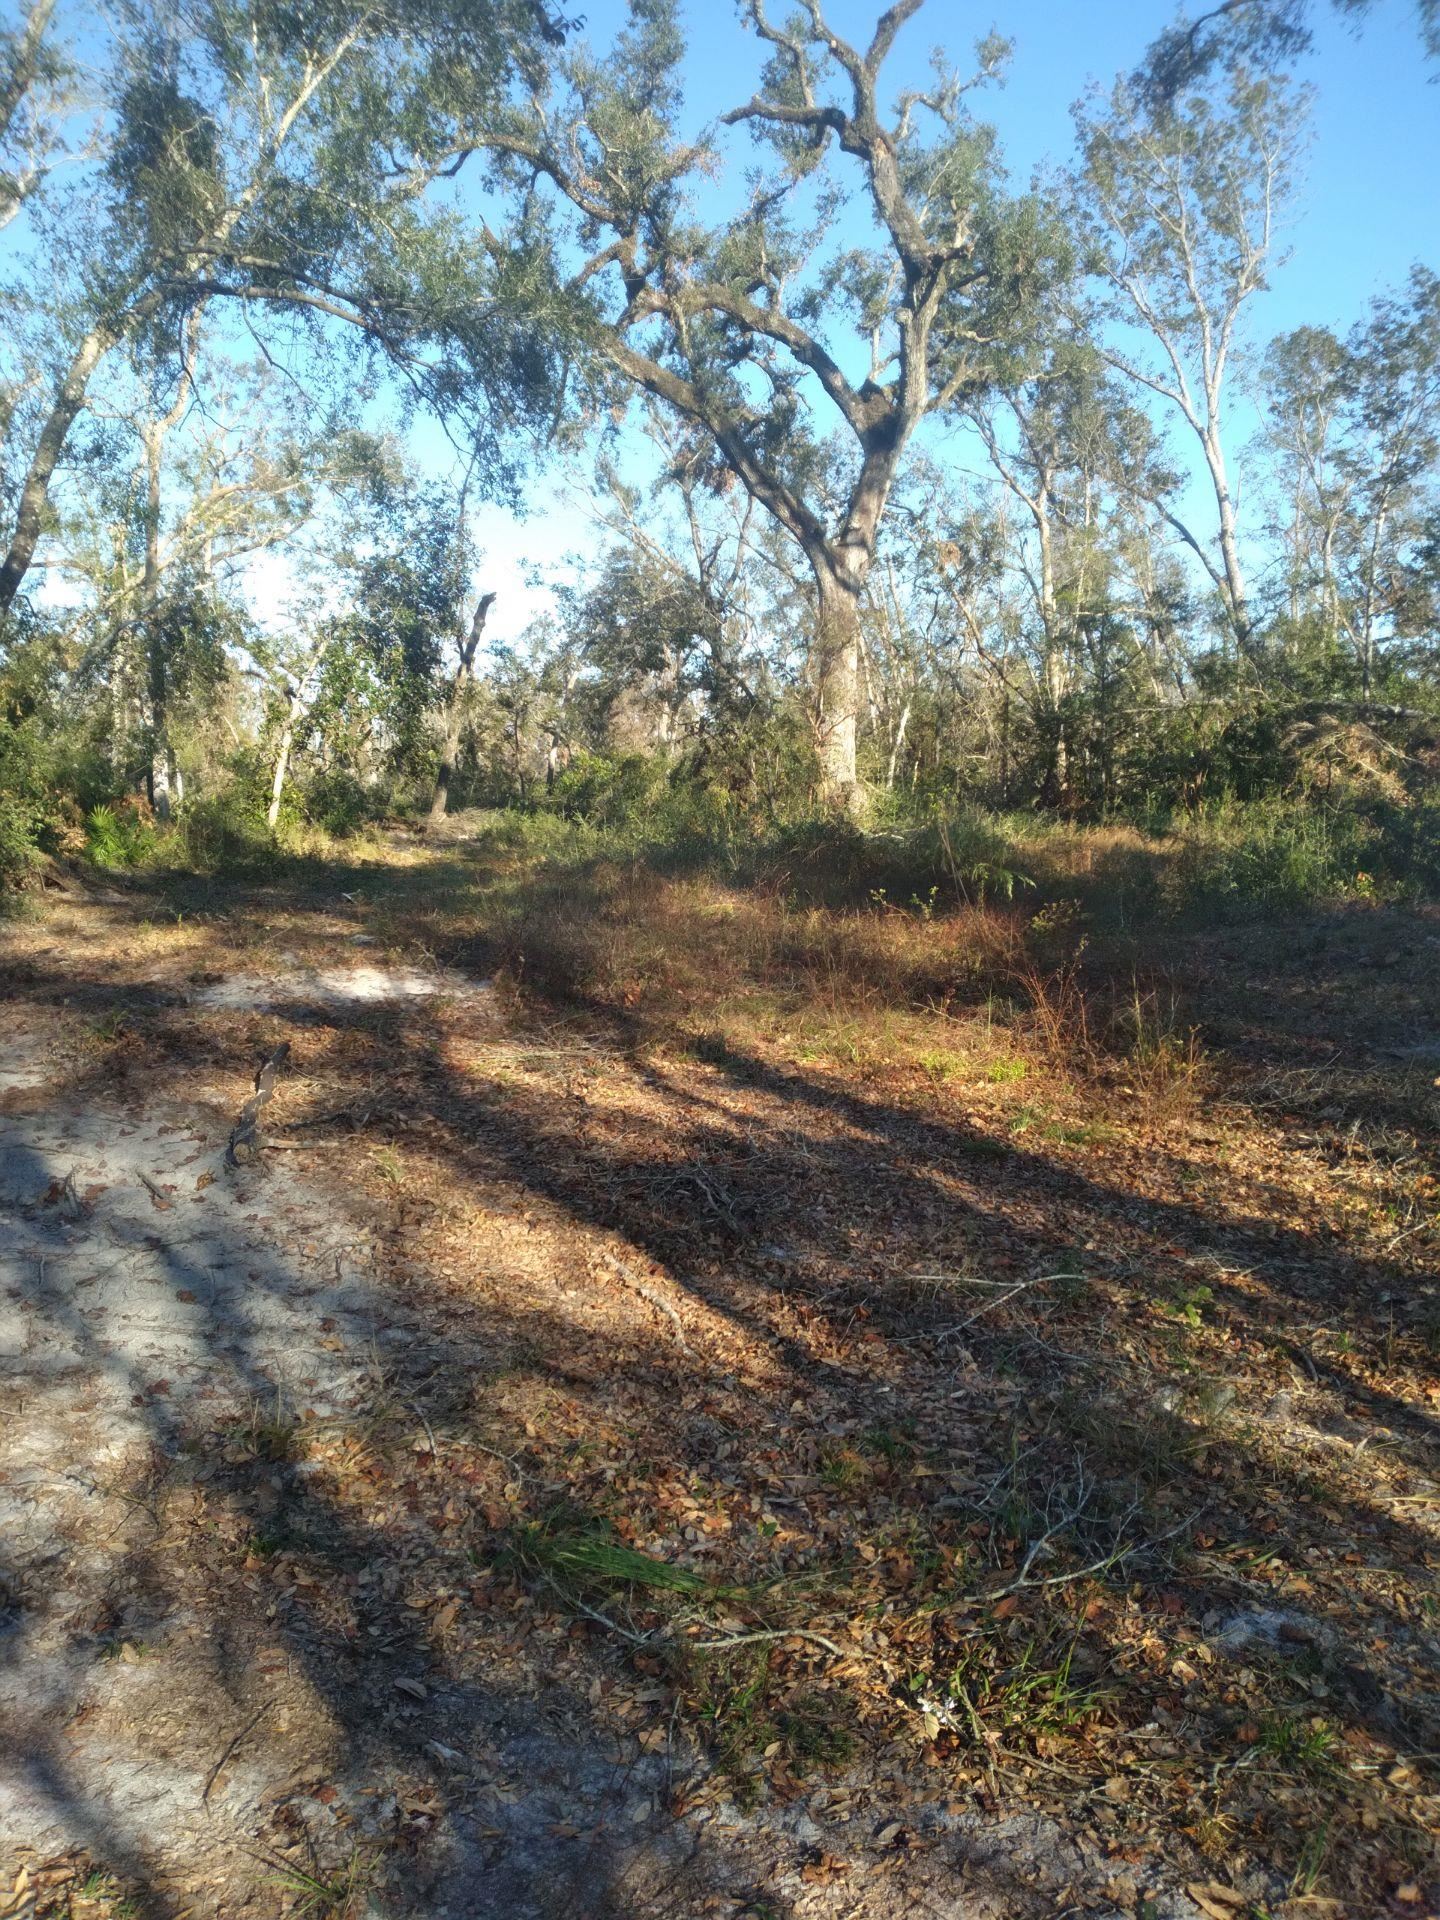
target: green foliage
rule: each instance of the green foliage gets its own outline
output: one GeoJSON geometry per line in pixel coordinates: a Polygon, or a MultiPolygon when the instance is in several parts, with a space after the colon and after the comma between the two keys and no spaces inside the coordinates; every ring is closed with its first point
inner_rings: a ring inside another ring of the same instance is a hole
{"type": "Polygon", "coordinates": [[[608,553],[598,580],[571,613],[570,623],[585,632],[587,657],[619,687],[629,687],[644,675],[656,676],[666,696],[678,700],[706,678],[703,663],[694,658],[706,642],[713,642],[719,621],[715,609],[707,604],[696,580],[675,565],[662,563],[648,551],[620,547],[608,553]]]}
{"type": "Polygon", "coordinates": [[[1408,890],[1430,896],[1440,894],[1440,794],[1430,794],[1406,809],[1391,814],[1387,821],[1380,849],[1384,856],[1383,870],[1396,875],[1408,890]]]}
{"type": "Polygon", "coordinates": [[[1318,1716],[1307,1722],[1294,1715],[1276,1714],[1266,1718],[1262,1724],[1257,1744],[1261,1751],[1275,1759],[1280,1765],[1298,1771],[1323,1772],[1334,1765],[1333,1751],[1336,1743],[1335,1729],[1318,1716]]]}
{"type": "Polygon", "coordinates": [[[632,827],[648,818],[666,784],[666,766],[658,757],[633,754],[614,756],[584,751],[575,755],[554,783],[548,802],[565,817],[608,828],[632,827]]]}
{"type": "Polygon", "coordinates": [[[457,532],[453,503],[437,492],[390,504],[372,533],[377,546],[348,556],[348,611],[321,623],[312,640],[311,697],[296,747],[321,770],[311,782],[310,816],[344,833],[373,817],[374,800],[361,795],[379,775],[420,780],[433,776],[435,760],[430,718],[440,698],[446,647],[454,635],[465,588],[466,547],[457,532]]]}
{"type": "Polygon", "coordinates": [[[0,717],[0,888],[21,884],[36,863],[42,850],[52,845],[61,821],[56,799],[50,784],[44,745],[34,724],[14,724],[0,717]]]}
{"type": "Polygon", "coordinates": [[[86,856],[97,866],[114,869],[136,867],[144,864],[154,852],[156,841],[155,830],[133,806],[114,806],[102,803],[92,807],[85,820],[86,856]]]}
{"type": "Polygon", "coordinates": [[[304,817],[338,838],[353,835],[382,817],[387,810],[388,791],[379,786],[362,782],[355,774],[344,768],[332,768],[316,773],[306,784],[303,794],[304,817]]]}
{"type": "Polygon", "coordinates": [[[607,1591],[632,1587],[691,1594],[709,1591],[711,1583],[698,1574],[622,1544],[603,1520],[559,1510],[518,1530],[512,1552],[521,1566],[536,1569],[578,1592],[607,1591]]]}
{"type": "Polygon", "coordinates": [[[870,833],[852,822],[811,815],[756,837],[751,862],[783,865],[797,894],[838,903],[867,901],[883,910],[909,911],[923,920],[958,902],[981,904],[993,899],[1009,902],[1035,884],[1024,868],[1027,860],[1011,823],[971,810],[937,815],[899,830],[870,833]]]}
{"type": "Polygon", "coordinates": [[[272,1883],[283,1892],[287,1911],[307,1920],[347,1920],[361,1910],[367,1888],[378,1870],[374,1852],[353,1847],[342,1869],[332,1872],[313,1871],[295,1861],[276,1856],[273,1862],[272,1883]]]}
{"type": "Polygon", "coordinates": [[[263,803],[255,790],[235,781],[219,791],[186,805],[169,851],[187,865],[201,872],[251,872],[274,867],[280,856],[265,819],[263,803]]]}
{"type": "Polygon", "coordinates": [[[813,820],[815,762],[807,741],[785,709],[767,709],[743,718],[719,715],[680,758],[658,753],[619,753],[582,748],[572,752],[568,765],[557,775],[543,804],[567,818],[611,831],[629,831],[654,844],[747,841],[813,820]]]}
{"type": "Polygon", "coordinates": [[[818,1769],[843,1766],[856,1752],[853,1708],[843,1689],[834,1686],[823,1693],[796,1691],[773,1673],[769,1646],[742,1646],[685,1652],[676,1677],[687,1705],[706,1732],[720,1771],[729,1777],[741,1804],[752,1804],[759,1792],[765,1758],[782,1759],[786,1771],[801,1779],[818,1769]]]}
{"type": "Polygon", "coordinates": [[[781,698],[757,699],[737,704],[718,698],[693,747],[677,767],[672,789],[686,792],[685,807],[696,831],[719,830],[755,835],[811,816],[820,777],[809,719],[795,700],[781,698]]]}
{"type": "Polygon", "coordinates": [[[36,862],[38,857],[32,811],[12,793],[0,791],[0,888],[21,884],[36,862]]]}
{"type": "Polygon", "coordinates": [[[1012,1642],[1001,1629],[967,1647],[950,1674],[946,1688],[951,1724],[967,1729],[982,1750],[995,1739],[1010,1736],[1028,1740],[1070,1731],[1093,1718],[1099,1705],[1098,1690],[1077,1680],[1073,1671],[1078,1632],[1063,1642],[1047,1642],[1038,1637],[1012,1642]]]}
{"type": "Polygon", "coordinates": [[[118,105],[118,132],[106,168],[114,191],[113,218],[142,254],[165,252],[213,218],[223,203],[217,128],[199,101],[185,96],[156,57],[154,72],[142,72],[127,85],[118,105]]]}
{"type": "MultiPolygon", "coordinates": [[[[783,888],[794,900],[901,913],[924,922],[982,896],[1005,910],[1023,912],[1027,896],[1039,903],[1029,917],[1043,946],[1064,952],[1088,920],[1129,925],[1173,917],[1235,920],[1338,900],[1440,892],[1440,796],[1414,805],[1330,808],[1299,798],[1227,803],[1151,836],[1130,829],[1089,833],[1022,816],[959,814],[900,832],[871,833],[828,814],[764,829],[695,807],[672,772],[667,785],[646,760],[619,775],[616,761],[598,759],[577,771],[575,793],[590,796],[586,812],[500,812],[486,825],[486,837],[561,862],[641,852],[663,866],[712,870],[732,881],[783,888]],[[994,868],[1018,876],[1015,896],[976,883],[994,868]]],[[[1193,1036],[1171,1026],[1163,1008],[1147,1004],[1127,1009],[1124,1037],[1133,1067],[1188,1076],[1195,1066],[1193,1036]]]]}
{"type": "Polygon", "coordinates": [[[1374,875],[1390,864],[1378,819],[1354,809],[1334,810],[1303,801],[1273,800],[1246,806],[1231,805],[1215,809],[1184,828],[1166,885],[1171,902],[1178,910],[1234,919],[1258,912],[1298,908],[1330,897],[1367,897],[1374,889],[1374,875]]]}

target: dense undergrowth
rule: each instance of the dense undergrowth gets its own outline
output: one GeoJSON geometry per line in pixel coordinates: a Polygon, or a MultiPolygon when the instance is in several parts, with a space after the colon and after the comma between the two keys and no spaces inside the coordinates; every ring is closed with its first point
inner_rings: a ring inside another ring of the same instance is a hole
{"type": "MultiPolygon", "coordinates": [[[[1119,822],[1086,826],[1030,815],[967,810],[867,828],[820,815],[772,826],[637,813],[606,823],[548,808],[495,810],[483,816],[486,840],[576,870],[594,861],[643,861],[666,873],[706,873],[731,883],[777,890],[811,904],[860,905],[921,917],[958,904],[1012,903],[1038,910],[1058,898],[1077,897],[1117,926],[1177,918],[1234,919],[1305,907],[1328,899],[1424,898],[1440,888],[1440,798],[1411,805],[1334,803],[1301,794],[1248,803],[1232,801],[1159,825],[1119,822]]],[[[49,853],[84,860],[97,868],[257,873],[286,867],[372,835],[383,822],[352,807],[287,818],[271,832],[261,811],[229,792],[193,802],[165,826],[134,801],[94,805],[78,830],[38,831],[23,796],[0,794],[0,878],[20,886],[49,853]]]]}
{"type": "Polygon", "coordinates": [[[605,827],[544,811],[495,815],[490,837],[574,866],[592,859],[644,859],[664,872],[703,871],[744,884],[778,888],[812,904],[870,905],[925,917],[944,905],[1011,902],[1039,907],[1058,897],[1077,896],[1119,922],[1194,915],[1231,918],[1301,907],[1334,898],[1414,897],[1440,888],[1440,799],[1408,808],[1327,804],[1309,795],[1247,803],[1231,802],[1154,828],[1125,822],[1080,826],[1035,815],[962,811],[891,827],[864,829],[831,819],[812,818],[766,831],[735,833],[691,829],[659,834],[643,818],[605,827]]]}
{"type": "MultiPolygon", "coordinates": [[[[1294,703],[1232,717],[1226,752],[1194,750],[1162,779],[1136,776],[1110,800],[1076,790],[1044,807],[1042,785],[978,766],[935,785],[872,782],[860,822],[820,807],[813,755],[797,725],[779,729],[776,714],[678,752],[595,751],[576,744],[543,781],[502,777],[472,756],[459,767],[450,798],[498,849],[509,846],[573,872],[596,860],[639,860],[666,874],[702,874],[814,904],[925,916],[961,905],[1010,904],[1029,915],[1077,898],[1091,921],[1122,929],[1167,920],[1232,920],[1296,910],[1324,901],[1417,898],[1440,890],[1440,756],[1432,724],[1303,719],[1294,703]]],[[[13,892],[50,859],[86,861],[99,868],[247,875],[281,872],[390,826],[425,823],[434,791],[433,751],[366,772],[343,756],[309,764],[285,786],[272,825],[270,764],[254,744],[194,761],[170,807],[152,808],[142,781],[119,785],[111,757],[31,717],[0,721],[0,887],[13,892]]]]}

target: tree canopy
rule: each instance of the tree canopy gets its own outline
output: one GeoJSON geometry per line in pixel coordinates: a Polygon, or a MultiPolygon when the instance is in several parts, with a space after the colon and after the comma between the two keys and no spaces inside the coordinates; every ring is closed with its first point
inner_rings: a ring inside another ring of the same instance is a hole
{"type": "Polygon", "coordinates": [[[1268,319],[1296,223],[1309,108],[1305,9],[1238,0],[1164,29],[1128,72],[1076,102],[1069,159],[1022,183],[1006,164],[1002,84],[1016,51],[992,33],[964,57],[924,52],[922,0],[898,0],[849,39],[816,0],[786,14],[746,0],[734,29],[740,81],[709,125],[687,103],[687,20],[678,0],[633,0],[607,43],[531,0],[352,0],[303,9],[262,0],[137,5],[81,34],[61,0],[31,0],[7,27],[1,108],[0,643],[13,765],[48,766],[57,806],[27,801],[27,831],[56,844],[62,816],[138,793],[163,825],[222,789],[276,834],[305,806],[346,821],[409,798],[431,820],[470,797],[605,810],[664,797],[729,821],[836,808],[863,823],[960,795],[1072,814],[1154,813],[1304,784],[1298,727],[1389,726],[1397,766],[1421,767],[1435,694],[1438,283],[1419,262],[1390,289],[1355,287],[1347,316],[1278,329],[1268,319]],[[522,633],[475,534],[480,507],[561,483],[594,529],[571,563],[536,530],[550,609],[522,633]]]}

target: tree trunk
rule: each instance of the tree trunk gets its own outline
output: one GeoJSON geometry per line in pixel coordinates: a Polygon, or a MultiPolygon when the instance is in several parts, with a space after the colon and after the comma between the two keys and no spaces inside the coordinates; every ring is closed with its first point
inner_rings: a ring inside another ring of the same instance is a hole
{"type": "Polygon", "coordinates": [[[42,43],[54,10],[55,0],[32,0],[13,56],[10,74],[0,77],[0,138],[8,134],[21,103],[36,77],[42,43]]]}
{"type": "Polygon", "coordinates": [[[1040,799],[1042,806],[1063,811],[1070,784],[1070,761],[1066,719],[1066,710],[1070,680],[1069,664],[1064,656],[1055,604],[1052,595],[1046,609],[1045,646],[1042,679],[1044,694],[1043,706],[1049,738],[1049,763],[1041,784],[1040,799]]]}
{"type": "Polygon", "coordinates": [[[827,807],[857,817],[865,811],[865,795],[857,773],[858,712],[860,701],[860,596],[864,583],[852,571],[812,559],[818,588],[817,665],[818,726],[822,800],[827,807]]]}
{"type": "Polygon", "coordinates": [[[1242,652],[1253,658],[1254,633],[1249,610],[1248,594],[1239,553],[1238,528],[1233,499],[1229,487],[1223,448],[1214,427],[1203,438],[1203,445],[1217,505],[1219,542],[1224,580],[1224,602],[1231,625],[1242,652]]]}
{"type": "Polygon", "coordinates": [[[11,540],[0,569],[0,627],[4,623],[32,561],[40,537],[53,474],[73,423],[84,405],[87,388],[96,367],[120,335],[109,327],[98,327],[81,342],[58,389],[21,488],[11,540]]]}
{"type": "MultiPolygon", "coordinates": [[[[0,142],[10,135],[25,98],[35,84],[40,69],[43,44],[55,6],[55,0],[32,0],[24,25],[12,52],[9,74],[0,74],[0,142]]],[[[6,227],[18,216],[30,194],[38,187],[50,170],[43,153],[27,165],[22,159],[14,172],[0,172],[0,228],[6,227]]]]}
{"type": "Polygon", "coordinates": [[[1376,592],[1380,548],[1388,516],[1388,507],[1376,513],[1368,552],[1366,558],[1362,599],[1360,647],[1361,656],[1362,698],[1367,704],[1371,697],[1375,652],[1376,592]]]}
{"type": "Polygon", "coordinates": [[[150,802],[158,819],[168,823],[173,813],[175,765],[168,734],[168,672],[162,644],[151,623],[147,622],[146,631],[149,720],[149,769],[148,782],[150,802]]]}
{"type": "Polygon", "coordinates": [[[902,753],[911,715],[913,699],[907,696],[902,707],[898,723],[893,733],[885,783],[887,790],[893,790],[898,768],[899,758],[902,753]]]}
{"type": "Polygon", "coordinates": [[[267,816],[267,826],[273,832],[277,825],[285,786],[294,749],[308,705],[315,695],[323,662],[329,645],[329,636],[325,635],[319,642],[300,675],[287,687],[288,705],[277,745],[267,816]]]}
{"type": "Polygon", "coordinates": [[[436,826],[446,818],[450,785],[453,779],[463,726],[466,688],[473,678],[473,664],[490,610],[497,596],[493,592],[480,597],[467,635],[461,646],[460,658],[447,700],[441,756],[427,821],[428,828],[436,826]]]}
{"type": "Polygon", "coordinates": [[[272,780],[270,800],[267,810],[267,825],[272,834],[277,825],[296,732],[296,703],[292,701],[291,711],[282,730],[278,744],[272,780]]]}
{"type": "Polygon", "coordinates": [[[160,424],[148,421],[143,433],[146,463],[145,551],[140,596],[141,621],[147,655],[147,677],[150,699],[150,798],[155,814],[163,823],[171,820],[173,809],[172,789],[173,755],[170,744],[168,719],[169,679],[164,636],[156,616],[159,596],[159,547],[160,487],[163,441],[160,424]]]}
{"type": "Polygon", "coordinates": [[[173,806],[183,806],[184,788],[171,737],[168,698],[170,674],[164,654],[165,636],[157,617],[161,594],[161,555],[162,481],[165,446],[170,433],[183,419],[189,405],[204,302],[193,308],[186,319],[179,378],[173,403],[163,416],[146,420],[140,432],[145,456],[144,560],[140,594],[141,618],[150,657],[150,678],[153,700],[151,721],[152,801],[161,820],[169,820],[173,806]]]}
{"type": "Polygon", "coordinates": [[[661,701],[660,739],[659,743],[662,754],[668,758],[673,752],[681,731],[681,715],[685,698],[682,681],[682,663],[678,648],[667,645],[663,647],[664,664],[659,675],[659,690],[661,701]]]}
{"type": "Polygon", "coordinates": [[[1327,643],[1333,646],[1338,638],[1341,624],[1339,594],[1335,571],[1334,550],[1336,528],[1333,519],[1325,528],[1322,547],[1322,582],[1324,633],[1327,643]]]}
{"type": "Polygon", "coordinates": [[[167,823],[180,799],[169,727],[167,662],[164,657],[164,636],[156,616],[160,585],[159,539],[161,512],[161,481],[165,422],[148,421],[142,431],[146,467],[145,546],[140,605],[148,657],[148,677],[151,695],[150,735],[151,797],[156,816],[167,823]]]}

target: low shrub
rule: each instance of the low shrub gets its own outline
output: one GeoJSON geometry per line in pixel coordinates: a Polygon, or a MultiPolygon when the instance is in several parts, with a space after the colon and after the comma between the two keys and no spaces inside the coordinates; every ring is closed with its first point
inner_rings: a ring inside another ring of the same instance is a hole
{"type": "Polygon", "coordinates": [[[1385,837],[1386,865],[1395,867],[1409,890],[1428,895],[1440,894],[1440,795],[1428,795],[1410,808],[1396,810],[1385,837]]]}
{"type": "Polygon", "coordinates": [[[666,764],[656,756],[632,754],[614,756],[595,753],[578,753],[557,778],[547,800],[547,806],[567,818],[612,830],[646,825],[667,784],[666,764]]]}
{"type": "Polygon", "coordinates": [[[389,808],[389,793],[383,786],[365,783],[347,769],[334,769],[315,773],[302,792],[304,817],[330,835],[343,838],[359,832],[384,816],[389,808]]]}
{"type": "Polygon", "coordinates": [[[59,809],[40,744],[31,729],[0,720],[0,887],[19,887],[37,864],[43,851],[51,851],[61,825],[59,809]]]}
{"type": "Polygon", "coordinates": [[[0,888],[21,886],[40,858],[33,810],[21,799],[12,793],[0,792],[0,888]]]}
{"type": "Polygon", "coordinates": [[[165,850],[172,860],[204,872],[253,871],[273,868],[282,858],[267,824],[262,799],[253,791],[238,782],[186,805],[173,835],[165,850]]]}
{"type": "Polygon", "coordinates": [[[132,868],[145,864],[155,851],[157,836],[153,825],[134,801],[97,804],[90,809],[85,821],[86,857],[95,865],[110,869],[132,868]]]}
{"type": "Polygon", "coordinates": [[[1161,886],[1165,902],[1172,910],[1221,918],[1245,917],[1256,912],[1297,909],[1326,899],[1371,896],[1380,884],[1398,881],[1396,847],[1388,847],[1381,823],[1373,814],[1355,809],[1330,809],[1314,802],[1281,799],[1219,809],[1187,825],[1178,836],[1161,886]]]}

